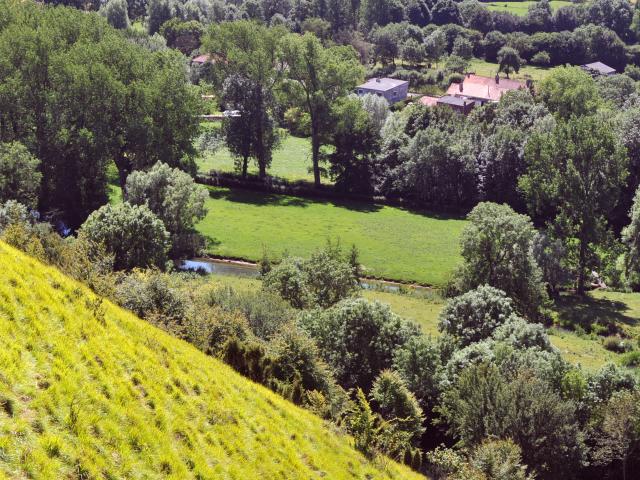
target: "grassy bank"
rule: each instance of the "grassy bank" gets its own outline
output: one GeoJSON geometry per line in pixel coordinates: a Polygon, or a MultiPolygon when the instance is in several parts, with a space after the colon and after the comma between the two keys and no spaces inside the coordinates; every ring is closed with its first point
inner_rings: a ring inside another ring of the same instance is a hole
{"type": "Polygon", "coordinates": [[[353,449],[351,439],[327,425],[321,419],[238,375],[230,368],[106,301],[102,302],[86,288],[0,242],[0,478],[32,479],[95,478],[239,479],[282,478],[292,479],[423,478],[415,473],[386,459],[368,460],[353,449]]]}
{"type": "Polygon", "coordinates": [[[358,248],[367,274],[385,278],[439,285],[444,283],[459,261],[459,238],[466,221],[456,217],[415,212],[399,208],[352,201],[327,201],[266,194],[251,191],[211,188],[207,205],[209,212],[206,218],[197,225],[198,230],[209,239],[209,254],[253,260],[259,260],[265,247],[277,258],[286,250],[293,255],[307,256],[316,249],[323,246],[328,239],[339,239],[346,247],[355,244],[358,248]]]}

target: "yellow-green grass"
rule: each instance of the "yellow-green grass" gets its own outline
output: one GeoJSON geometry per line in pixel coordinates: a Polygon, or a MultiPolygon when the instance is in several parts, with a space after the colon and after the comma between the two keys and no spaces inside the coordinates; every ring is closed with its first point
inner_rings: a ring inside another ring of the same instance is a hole
{"type": "MultiPolygon", "coordinates": [[[[290,181],[304,180],[313,182],[313,175],[310,171],[311,165],[311,148],[309,139],[287,135],[283,141],[281,146],[273,152],[272,164],[268,170],[269,175],[283,178],[290,181]]],[[[236,171],[233,157],[226,148],[222,147],[213,154],[207,154],[197,160],[199,173],[207,173],[213,169],[224,172],[232,172],[236,171]]],[[[249,173],[257,174],[258,170],[254,161],[250,159],[249,173]]],[[[328,179],[324,179],[322,183],[330,183],[328,179]]]]}
{"type": "MultiPolygon", "coordinates": [[[[485,4],[489,10],[509,13],[520,16],[526,16],[531,5],[537,3],[537,1],[506,1],[495,1],[485,4]]],[[[552,11],[554,11],[563,6],[573,5],[571,1],[551,0],[550,4],[552,11]]]]}
{"type": "Polygon", "coordinates": [[[276,257],[286,250],[293,255],[308,256],[316,249],[323,247],[328,239],[339,239],[345,247],[354,244],[358,247],[367,274],[384,278],[438,285],[443,284],[460,260],[459,249],[459,238],[466,223],[462,218],[411,211],[400,208],[346,200],[338,201],[314,200],[289,196],[268,194],[238,189],[210,188],[210,197],[207,202],[208,214],[196,227],[210,242],[208,249],[210,254],[254,260],[261,258],[265,247],[276,257]]]}
{"type": "Polygon", "coordinates": [[[102,302],[91,291],[51,269],[0,242],[0,477],[46,479],[80,478],[111,479],[309,479],[422,478],[417,474],[386,459],[368,460],[353,449],[351,439],[337,431],[317,417],[238,375],[232,369],[106,301],[102,302]]]}
{"type": "MultiPolygon", "coordinates": [[[[525,65],[520,68],[518,73],[514,73],[510,75],[510,78],[520,80],[531,79],[535,82],[541,82],[551,72],[552,68],[544,67],[540,67],[532,65],[525,65]]],[[[492,63],[485,60],[475,58],[470,61],[468,71],[474,72],[478,75],[493,77],[498,72],[499,66],[497,63],[492,63]]]]}

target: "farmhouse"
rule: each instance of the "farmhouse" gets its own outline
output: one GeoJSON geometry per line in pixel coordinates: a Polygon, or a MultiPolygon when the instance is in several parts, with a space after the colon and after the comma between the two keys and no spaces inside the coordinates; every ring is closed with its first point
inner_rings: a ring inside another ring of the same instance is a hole
{"type": "Polygon", "coordinates": [[[513,90],[523,89],[527,87],[527,84],[516,80],[500,78],[498,74],[494,78],[477,75],[470,73],[464,77],[463,82],[457,83],[452,83],[447,91],[448,96],[458,97],[472,100],[481,105],[490,102],[498,102],[504,93],[513,90]]]}
{"type": "Polygon", "coordinates": [[[615,69],[603,63],[598,61],[599,62],[595,62],[583,65],[581,67],[584,71],[595,77],[598,76],[609,76],[614,75],[617,73],[615,69]]]}
{"type": "Polygon", "coordinates": [[[356,88],[356,93],[360,96],[368,94],[373,94],[384,97],[390,104],[393,104],[407,99],[409,82],[407,81],[389,78],[373,78],[356,88]]]}

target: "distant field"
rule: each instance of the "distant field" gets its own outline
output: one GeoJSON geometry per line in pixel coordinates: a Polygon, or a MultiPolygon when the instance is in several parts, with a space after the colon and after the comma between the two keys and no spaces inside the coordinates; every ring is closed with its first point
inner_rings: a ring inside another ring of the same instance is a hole
{"type": "MultiPolygon", "coordinates": [[[[511,13],[515,15],[522,16],[526,15],[530,6],[536,3],[536,1],[496,1],[492,2],[486,2],[488,9],[494,11],[499,11],[511,13]]],[[[553,11],[563,6],[571,5],[573,3],[569,1],[551,0],[550,4],[553,11]]]]}
{"type": "MultiPolygon", "coordinates": [[[[541,81],[551,72],[552,68],[544,68],[531,65],[525,65],[520,68],[519,73],[511,74],[510,78],[521,80],[528,78],[530,78],[535,82],[541,81]]],[[[475,59],[475,58],[470,61],[469,71],[480,75],[492,77],[498,72],[499,67],[497,63],[491,63],[481,59],[475,59]]]]}
{"type": "Polygon", "coordinates": [[[404,209],[351,201],[323,201],[237,190],[210,188],[209,214],[196,228],[210,240],[209,254],[256,260],[260,259],[264,246],[277,257],[285,250],[295,255],[308,255],[325,244],[326,240],[339,238],[345,246],[356,245],[360,250],[362,262],[370,275],[404,281],[414,281],[427,284],[442,285],[459,261],[459,237],[466,222],[460,218],[413,212],[404,209]]]}
{"type": "MultiPolygon", "coordinates": [[[[310,140],[307,138],[300,138],[289,135],[283,141],[281,147],[273,152],[273,158],[271,166],[268,171],[270,175],[284,178],[288,180],[304,180],[313,181],[313,174],[309,172],[311,165],[311,153],[310,140]]],[[[208,155],[198,160],[198,170],[203,173],[206,173],[213,169],[225,172],[235,172],[234,159],[226,148],[223,147],[213,154],[208,155]]],[[[250,162],[249,173],[259,173],[255,163],[252,159],[250,162]]],[[[328,179],[323,179],[323,183],[327,183],[328,179]]]]}

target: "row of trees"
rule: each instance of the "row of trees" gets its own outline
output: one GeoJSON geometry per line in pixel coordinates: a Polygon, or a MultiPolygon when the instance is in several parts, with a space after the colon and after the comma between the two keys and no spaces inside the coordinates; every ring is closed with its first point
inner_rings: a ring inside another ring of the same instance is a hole
{"type": "Polygon", "coordinates": [[[125,38],[97,15],[87,15],[74,9],[60,8],[44,8],[31,2],[1,0],[0,5],[3,15],[0,25],[0,142],[21,142],[38,161],[37,176],[30,179],[40,186],[36,201],[39,212],[75,228],[93,211],[107,202],[107,167],[114,161],[123,187],[129,172],[149,167],[159,161],[188,170],[193,169],[194,148],[193,139],[197,132],[198,99],[188,81],[182,55],[169,50],[152,52],[125,38]]]}

